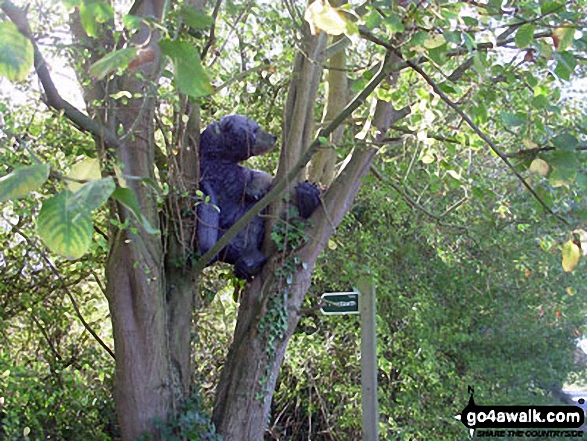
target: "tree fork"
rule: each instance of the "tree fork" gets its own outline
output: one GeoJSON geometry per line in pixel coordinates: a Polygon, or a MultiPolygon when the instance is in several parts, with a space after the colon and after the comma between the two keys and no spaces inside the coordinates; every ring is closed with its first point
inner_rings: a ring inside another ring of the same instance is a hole
{"type": "MultiPolygon", "coordinates": [[[[317,257],[325,247],[330,237],[350,207],[361,185],[361,179],[368,171],[377,150],[372,147],[356,149],[325,195],[323,205],[311,217],[312,227],[308,232],[309,242],[294,253],[305,265],[298,265],[292,275],[292,283],[288,285],[283,298],[287,319],[287,328],[281,338],[270,341],[260,333],[258,325],[267,311],[267,304],[271,297],[282,295],[283,287],[274,272],[284,263],[274,254],[259,276],[246,286],[243,294],[232,344],[217,387],[213,418],[217,430],[226,440],[255,441],[262,439],[269,412],[277,375],[280,369],[288,342],[300,319],[298,312],[311,282],[311,276],[317,257]]],[[[245,223],[285,189],[318,149],[322,138],[333,132],[354,110],[358,108],[384,79],[388,76],[392,66],[392,56],[388,53],[379,70],[362,92],[357,95],[331,122],[327,127],[321,130],[315,140],[309,145],[296,163],[288,169],[284,176],[275,183],[268,195],[247,212],[238,223],[245,223]]],[[[230,241],[229,231],[220,240],[230,241]]],[[[205,254],[200,260],[207,259],[205,254]]],[[[224,245],[217,243],[215,247],[224,245]]],[[[298,116],[305,119],[305,115],[298,116]]]]}

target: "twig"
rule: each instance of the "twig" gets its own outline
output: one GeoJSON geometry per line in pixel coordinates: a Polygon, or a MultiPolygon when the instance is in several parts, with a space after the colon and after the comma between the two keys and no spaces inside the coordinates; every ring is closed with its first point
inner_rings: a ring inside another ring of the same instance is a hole
{"type": "Polygon", "coordinates": [[[11,227],[31,246],[38,251],[42,259],[46,262],[50,269],[60,282],[66,294],[70,300],[78,318],[84,327],[106,351],[115,360],[115,354],[97,334],[86,321],[83,316],[74,297],[67,284],[63,279],[60,273],[50,259],[46,255],[45,251],[41,249],[32,241],[28,237],[20,228],[18,225],[11,224],[11,227]]]}
{"type": "Polygon", "coordinates": [[[212,24],[210,28],[210,32],[208,40],[205,45],[201,53],[201,58],[202,60],[206,57],[207,53],[210,48],[214,43],[216,39],[215,36],[215,32],[216,22],[220,7],[222,3],[222,0],[217,0],[214,8],[212,16],[213,20],[212,24]]]}
{"type": "Polygon", "coordinates": [[[77,126],[80,130],[90,133],[102,141],[109,147],[113,148],[118,146],[119,140],[115,134],[80,111],[74,106],[62,98],[57,89],[51,77],[46,60],[43,57],[32,34],[28,20],[26,17],[26,12],[16,6],[9,0],[3,0],[0,4],[0,8],[18,28],[21,33],[30,40],[34,50],[34,62],[35,70],[43,87],[45,95],[42,99],[48,106],[58,111],[63,111],[64,115],[77,126]]]}
{"type": "MultiPolygon", "coordinates": [[[[506,154],[507,158],[515,158],[527,156],[535,156],[540,153],[550,151],[557,150],[556,147],[550,146],[546,147],[538,147],[526,149],[519,150],[519,151],[506,154]]],[[[587,146],[579,146],[574,149],[574,151],[587,151],[587,146]]]]}
{"type": "Polygon", "coordinates": [[[449,99],[447,95],[443,92],[432,78],[427,74],[423,70],[417,63],[404,59],[402,53],[393,46],[370,33],[367,29],[361,28],[359,33],[366,39],[384,47],[393,53],[405,62],[410,68],[418,73],[432,88],[435,93],[451,108],[459,115],[480,138],[484,140],[489,147],[494,151],[524,186],[543,208],[546,212],[554,216],[566,225],[568,225],[568,221],[555,213],[551,209],[516,169],[507,157],[487,135],[461,110],[459,106],[449,99]]]}

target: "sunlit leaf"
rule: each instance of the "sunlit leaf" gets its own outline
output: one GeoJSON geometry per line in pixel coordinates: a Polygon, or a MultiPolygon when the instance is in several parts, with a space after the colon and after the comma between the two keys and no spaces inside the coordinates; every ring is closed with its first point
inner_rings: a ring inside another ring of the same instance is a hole
{"type": "Polygon", "coordinates": [[[135,194],[131,189],[127,188],[116,188],[112,194],[115,199],[132,212],[133,214],[141,224],[145,230],[150,234],[160,234],[159,230],[152,227],[148,221],[141,212],[139,204],[135,194]]]}
{"type": "Polygon", "coordinates": [[[562,53],[572,44],[574,40],[574,36],[576,28],[573,26],[563,26],[565,27],[560,27],[554,30],[552,34],[552,37],[557,51],[562,53]]]}
{"type": "Polygon", "coordinates": [[[118,185],[123,188],[127,188],[127,184],[126,180],[123,175],[121,168],[116,164],[114,164],[113,168],[117,179],[118,185]]]}
{"type": "Polygon", "coordinates": [[[85,158],[85,159],[73,165],[70,172],[66,178],[71,179],[76,181],[67,181],[67,184],[70,191],[75,192],[79,190],[86,182],[74,182],[77,181],[89,181],[102,179],[99,160],[96,158],[85,158]]]}
{"type": "Polygon", "coordinates": [[[577,266],[582,255],[581,249],[571,240],[570,240],[563,244],[562,249],[562,266],[565,272],[572,272],[577,266]]]}
{"type": "Polygon", "coordinates": [[[74,210],[70,209],[69,204],[73,195],[70,191],[64,191],[44,201],[37,219],[37,231],[43,242],[52,252],[63,256],[69,259],[76,259],[82,257],[88,250],[91,243],[93,231],[93,223],[90,214],[84,210],[74,210]]]}
{"type": "Polygon", "coordinates": [[[131,61],[137,56],[137,48],[133,47],[127,47],[110,53],[99,60],[92,65],[89,70],[90,75],[96,79],[100,80],[102,79],[111,73],[120,69],[126,69],[131,61]]]}
{"type": "Polygon", "coordinates": [[[33,67],[34,51],[31,41],[20,32],[15,24],[9,21],[2,21],[0,24],[0,76],[4,76],[11,81],[19,81],[23,80],[33,67]]]}
{"type": "Polygon", "coordinates": [[[549,170],[549,166],[547,162],[539,158],[535,158],[532,162],[529,168],[530,171],[534,173],[538,174],[542,176],[546,176],[548,174],[549,170]]]}
{"type": "Polygon", "coordinates": [[[142,18],[137,16],[128,14],[128,15],[123,16],[122,20],[125,28],[132,31],[140,29],[141,24],[143,20],[142,18]]]}
{"type": "Polygon", "coordinates": [[[186,41],[161,40],[159,44],[164,54],[168,56],[172,59],[174,66],[174,72],[176,85],[181,92],[194,98],[198,98],[213,93],[214,89],[210,82],[208,75],[202,67],[199,54],[195,47],[186,41]]]}
{"type": "Polygon", "coordinates": [[[17,199],[28,195],[31,191],[35,190],[45,183],[48,178],[50,169],[48,164],[34,164],[36,165],[21,167],[16,169],[11,173],[0,178],[0,202],[17,199]]]}
{"type": "Polygon", "coordinates": [[[306,10],[304,18],[309,24],[313,35],[323,31],[330,35],[340,35],[346,32],[347,28],[347,23],[346,21],[336,8],[332,7],[327,0],[315,0],[306,10]]]}
{"type": "Polygon", "coordinates": [[[428,36],[428,38],[424,41],[423,46],[428,49],[432,49],[441,46],[446,43],[446,42],[445,38],[443,34],[435,34],[428,36]]]}
{"type": "Polygon", "coordinates": [[[426,150],[419,159],[423,162],[421,163],[428,164],[433,163],[436,159],[434,155],[430,150],[426,150]]]}

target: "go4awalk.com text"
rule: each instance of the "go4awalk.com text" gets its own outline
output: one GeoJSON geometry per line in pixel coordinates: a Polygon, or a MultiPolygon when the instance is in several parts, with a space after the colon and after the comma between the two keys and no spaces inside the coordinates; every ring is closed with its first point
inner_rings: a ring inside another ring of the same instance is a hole
{"type": "MultiPolygon", "coordinates": [[[[554,405],[550,406],[542,405],[513,406],[495,405],[479,405],[475,403],[473,388],[469,387],[470,398],[466,407],[455,417],[468,429],[471,437],[482,438],[532,438],[536,439],[543,438],[578,438],[583,439],[583,428],[585,417],[583,409],[575,405],[554,405]]],[[[579,403],[584,404],[584,400],[580,398],[579,403]]]]}

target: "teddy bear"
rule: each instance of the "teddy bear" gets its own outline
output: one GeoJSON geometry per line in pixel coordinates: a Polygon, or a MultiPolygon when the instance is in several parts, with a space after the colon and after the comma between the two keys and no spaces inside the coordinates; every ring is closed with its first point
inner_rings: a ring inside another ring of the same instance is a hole
{"type": "MultiPolygon", "coordinates": [[[[251,157],[265,154],[275,148],[276,136],[263,131],[257,123],[242,115],[230,115],[208,125],[200,136],[200,189],[205,197],[205,201],[200,201],[197,206],[198,227],[197,232],[200,254],[207,252],[230,227],[236,222],[257,202],[268,193],[274,178],[266,172],[245,167],[239,163],[251,157]]],[[[234,273],[237,278],[249,280],[258,274],[267,260],[261,249],[265,231],[265,219],[260,214],[250,221],[211,262],[220,261],[234,265],[234,273]]],[[[295,189],[294,202],[301,218],[308,218],[320,204],[320,190],[313,184],[307,181],[298,184],[295,189]]]]}

